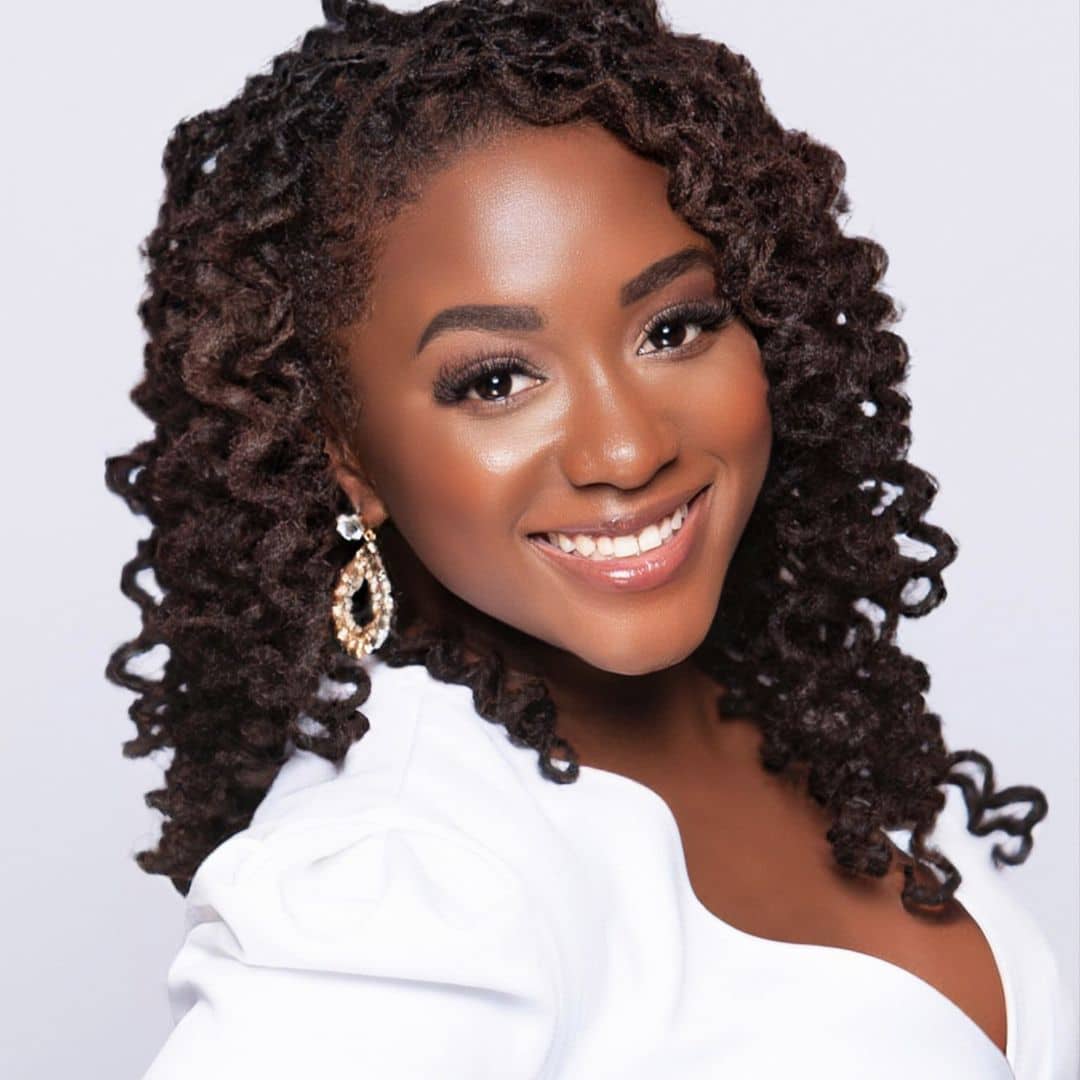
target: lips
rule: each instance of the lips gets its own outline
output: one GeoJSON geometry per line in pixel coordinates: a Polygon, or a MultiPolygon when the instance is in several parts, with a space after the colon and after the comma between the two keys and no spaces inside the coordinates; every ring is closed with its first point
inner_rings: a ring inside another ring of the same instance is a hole
{"type": "Polygon", "coordinates": [[[578,580],[608,591],[641,591],[655,588],[671,580],[701,546],[709,511],[714,485],[709,484],[690,500],[686,519],[678,532],[664,544],[635,556],[617,556],[596,559],[563,550],[540,537],[529,537],[529,544],[546,563],[557,567],[578,580]]]}

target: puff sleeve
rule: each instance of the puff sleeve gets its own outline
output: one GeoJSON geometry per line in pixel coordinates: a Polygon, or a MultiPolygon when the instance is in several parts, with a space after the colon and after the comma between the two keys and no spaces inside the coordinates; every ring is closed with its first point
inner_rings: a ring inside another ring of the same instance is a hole
{"type": "Polygon", "coordinates": [[[267,830],[248,829],[224,841],[198,868],[187,897],[185,937],[166,977],[174,1028],[143,1080],[234,1080],[244,1077],[333,1080],[363,1076],[391,1080],[410,1078],[536,1078],[549,1076],[560,1001],[555,956],[543,919],[530,906],[521,882],[504,863],[464,834],[440,825],[369,815],[357,818],[276,823],[267,830]]]}

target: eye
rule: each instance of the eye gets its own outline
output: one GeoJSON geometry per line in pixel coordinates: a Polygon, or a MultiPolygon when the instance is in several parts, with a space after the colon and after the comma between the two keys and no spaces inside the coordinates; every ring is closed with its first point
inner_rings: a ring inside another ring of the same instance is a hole
{"type": "MultiPolygon", "coordinates": [[[[454,404],[467,401],[504,408],[534,385],[544,381],[544,377],[537,373],[527,359],[512,351],[476,355],[459,364],[450,365],[440,369],[433,382],[433,399],[442,404],[454,404]]],[[[734,315],[733,305],[725,301],[712,300],[684,303],[667,308],[651,318],[644,329],[645,342],[654,342],[657,348],[643,353],[639,347],[638,356],[669,352],[679,352],[695,342],[704,334],[715,331],[730,322],[734,315]],[[696,328],[688,340],[689,327],[696,328]]]]}
{"type": "Polygon", "coordinates": [[[644,330],[645,342],[652,342],[657,345],[654,350],[643,353],[638,349],[638,355],[648,355],[671,350],[678,351],[693,343],[705,333],[715,331],[730,322],[734,314],[732,304],[721,301],[697,301],[678,305],[664,310],[651,318],[644,330]],[[688,338],[688,327],[695,327],[697,332],[688,338]]]}
{"type": "Polygon", "coordinates": [[[501,406],[527,388],[527,380],[542,381],[525,359],[512,353],[475,356],[456,367],[439,371],[433,385],[434,399],[441,403],[450,404],[465,400],[476,401],[501,406]]]}

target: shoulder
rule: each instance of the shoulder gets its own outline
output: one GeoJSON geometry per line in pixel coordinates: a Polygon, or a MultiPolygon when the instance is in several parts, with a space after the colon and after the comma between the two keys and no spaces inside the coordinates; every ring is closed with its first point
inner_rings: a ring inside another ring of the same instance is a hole
{"type": "Polygon", "coordinates": [[[1021,878],[1026,864],[996,866],[991,855],[995,843],[1013,844],[1017,841],[1000,832],[980,837],[967,830],[968,811],[959,787],[947,785],[945,803],[929,839],[957,868],[963,877],[955,897],[980,926],[994,956],[1003,985],[1009,1022],[1014,1035],[1009,1038],[1018,1077],[1044,1077],[1051,1080],[1076,1074],[1078,1033],[1076,1005],[1059,953],[1023,899],[1021,878]]]}
{"type": "Polygon", "coordinates": [[[370,700],[361,707],[371,726],[339,765],[303,751],[291,755],[247,828],[228,838],[200,863],[186,898],[184,939],[166,980],[176,1028],[145,1080],[246,1075],[285,1077],[302,1070],[327,1079],[367,1072],[381,1077],[549,1075],[562,1014],[565,979],[550,922],[521,868],[509,855],[511,841],[522,837],[522,813],[496,811],[509,781],[487,756],[493,744],[479,717],[466,715],[467,688],[443,688],[422,668],[383,668],[374,671],[370,700]]]}
{"type": "Polygon", "coordinates": [[[438,900],[447,912],[483,916],[489,934],[496,934],[501,919],[537,903],[537,869],[552,838],[534,801],[525,793],[520,772],[498,743],[507,739],[505,728],[488,722],[475,711],[469,686],[440,682],[420,664],[394,668],[375,658],[369,658],[370,694],[361,707],[369,728],[337,765],[307,750],[292,752],[246,828],[210,854],[199,869],[191,890],[212,887],[220,892],[225,881],[232,903],[243,903],[251,893],[264,894],[278,878],[289,893],[289,911],[299,911],[297,900],[320,901],[344,889],[351,905],[372,902],[390,882],[400,891],[438,900]]]}
{"type": "Polygon", "coordinates": [[[313,752],[295,749],[284,763],[253,815],[251,826],[313,817],[352,816],[359,809],[397,802],[409,768],[416,740],[432,689],[432,678],[421,665],[394,668],[373,656],[365,666],[371,683],[368,697],[357,709],[367,721],[367,731],[350,746],[342,763],[334,763],[313,752]]]}
{"type": "Polygon", "coordinates": [[[310,818],[355,817],[358,812],[385,813],[390,808],[409,819],[441,824],[477,838],[500,832],[502,821],[520,831],[537,822],[529,800],[523,796],[521,778],[498,743],[508,744],[506,729],[477,714],[470,686],[439,681],[421,664],[393,667],[373,656],[365,666],[370,679],[369,697],[358,707],[368,723],[368,730],[352,745],[339,765],[310,752],[295,750],[283,766],[252,817],[252,825],[297,822],[310,818]]]}
{"type": "MultiPolygon", "coordinates": [[[[198,868],[188,895],[188,923],[208,915],[241,929],[247,962],[343,971],[383,969],[515,991],[514,979],[547,963],[544,955],[524,956],[537,940],[534,902],[523,879],[492,838],[492,820],[498,818],[500,769],[467,687],[440,683],[420,664],[394,668],[373,655],[366,665],[372,687],[361,708],[370,726],[338,765],[306,750],[292,752],[247,827],[213,850],[198,868]],[[529,962],[512,970],[500,961],[509,955],[529,962]]],[[[503,800],[503,819],[516,817],[509,800],[503,800]]]]}
{"type": "Polygon", "coordinates": [[[383,973],[499,989],[509,992],[527,990],[548,960],[538,947],[529,895],[511,870],[482,846],[456,829],[418,817],[397,806],[376,806],[352,816],[295,817],[243,830],[213,851],[197,870],[186,900],[186,929],[214,920],[228,926],[242,948],[245,963],[325,971],[383,973]],[[506,957],[515,957],[520,966],[507,966],[506,957]]]}
{"type": "Polygon", "coordinates": [[[285,1079],[303,1071],[328,1080],[365,1073],[390,1078],[453,1074],[495,1079],[507,1075],[545,1076],[559,1029],[561,998],[558,965],[520,881],[491,854],[455,830],[387,808],[375,807],[353,816],[294,817],[249,828],[229,838],[201,863],[187,895],[185,937],[167,975],[167,989],[176,1027],[144,1080],[176,1080],[197,1075],[207,1080],[243,1075],[285,1079]]]}

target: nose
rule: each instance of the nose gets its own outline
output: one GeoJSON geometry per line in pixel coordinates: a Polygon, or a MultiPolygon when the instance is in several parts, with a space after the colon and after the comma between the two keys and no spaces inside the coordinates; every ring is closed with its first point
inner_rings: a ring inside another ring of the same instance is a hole
{"type": "Polygon", "coordinates": [[[622,376],[605,374],[594,379],[581,379],[574,386],[568,407],[560,458],[563,473],[575,487],[603,483],[632,490],[647,484],[656,472],[679,454],[678,427],[647,387],[630,375],[622,376]]]}

